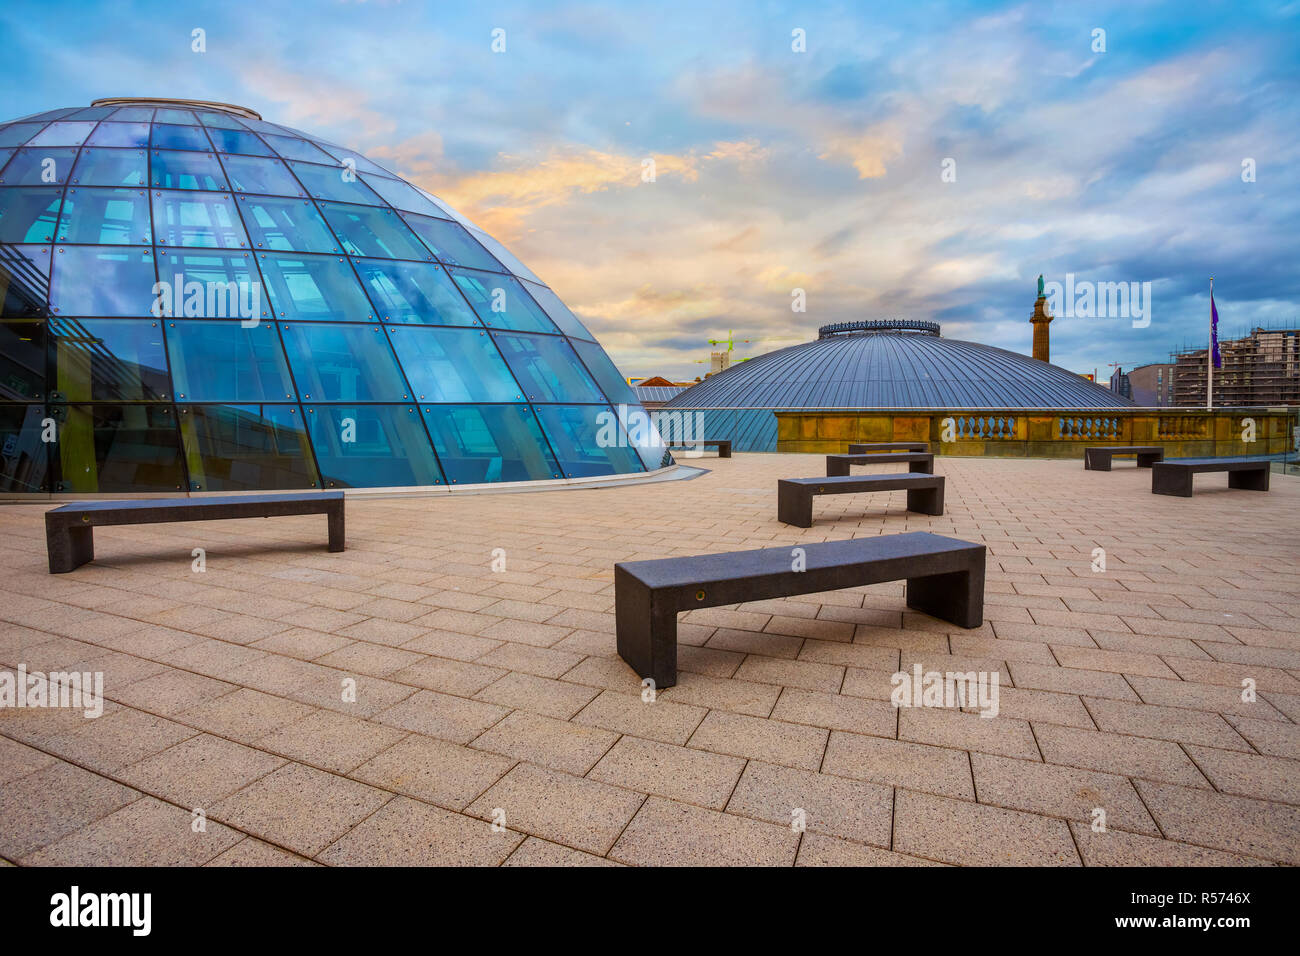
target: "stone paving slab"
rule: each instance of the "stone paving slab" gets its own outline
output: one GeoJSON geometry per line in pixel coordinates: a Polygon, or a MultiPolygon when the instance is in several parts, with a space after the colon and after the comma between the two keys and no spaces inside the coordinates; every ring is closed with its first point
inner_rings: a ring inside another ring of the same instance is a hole
{"type": "Polygon", "coordinates": [[[0,670],[102,672],[103,715],[92,719],[70,708],[0,708],[0,862],[21,864],[250,865],[432,864],[537,866],[710,864],[821,865],[1296,865],[1300,843],[1300,479],[1276,475],[1268,496],[1208,487],[1191,499],[1151,497],[1148,474],[1084,472],[1071,461],[936,458],[949,486],[944,517],[905,514],[901,492],[868,508],[840,499],[811,530],[775,521],[775,480],[820,473],[821,456],[739,454],[691,481],[581,491],[349,500],[349,550],[322,554],[313,523],[210,522],[100,529],[95,561],[66,576],[46,574],[42,503],[0,507],[0,670]],[[679,621],[679,684],[650,697],[615,651],[614,562],[897,533],[925,529],[989,545],[984,626],[967,631],[906,608],[903,582],[690,611],[679,621]],[[998,672],[999,716],[981,718],[974,707],[894,707],[896,671],[998,672]],[[190,551],[207,548],[207,571],[192,572],[190,551]],[[492,571],[493,548],[505,549],[507,571],[492,571]],[[191,830],[195,808],[206,815],[206,834],[191,830]],[[1106,571],[1092,570],[1096,547],[1106,550],[1106,571]]]}

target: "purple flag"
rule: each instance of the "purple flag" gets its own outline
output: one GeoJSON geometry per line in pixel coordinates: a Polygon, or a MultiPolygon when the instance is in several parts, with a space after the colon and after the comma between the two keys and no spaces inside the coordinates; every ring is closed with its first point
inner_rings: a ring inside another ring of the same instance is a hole
{"type": "Polygon", "coordinates": [[[1211,292],[1211,349],[1212,353],[1213,367],[1217,369],[1222,368],[1222,362],[1217,334],[1218,316],[1217,309],[1214,302],[1212,290],[1211,292]]]}

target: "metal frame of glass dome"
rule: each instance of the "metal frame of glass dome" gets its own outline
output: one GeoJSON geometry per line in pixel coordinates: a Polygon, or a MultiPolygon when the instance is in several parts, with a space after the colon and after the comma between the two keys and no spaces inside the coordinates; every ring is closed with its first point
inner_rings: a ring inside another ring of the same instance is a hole
{"type": "Polygon", "coordinates": [[[0,320],[0,493],[102,493],[421,485],[601,478],[644,473],[672,463],[662,446],[627,436],[609,448],[594,441],[601,415],[638,400],[589,331],[538,278],[496,241],[437,199],[359,154],[228,104],[149,98],[109,98],[0,125],[0,271],[5,305],[0,320]],[[171,314],[153,305],[159,284],[175,277],[183,285],[257,285],[261,307],[257,316],[171,314]],[[57,442],[41,442],[52,424],[57,442]]]}

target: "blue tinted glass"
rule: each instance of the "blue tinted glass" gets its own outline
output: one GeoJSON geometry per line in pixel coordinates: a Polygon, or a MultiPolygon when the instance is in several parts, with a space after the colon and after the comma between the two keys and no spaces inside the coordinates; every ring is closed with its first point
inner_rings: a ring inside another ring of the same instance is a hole
{"type": "Polygon", "coordinates": [[[272,152],[256,135],[251,132],[217,128],[209,129],[209,134],[218,151],[225,153],[229,153],[264,156],[271,156],[272,152]]]}
{"type": "Polygon", "coordinates": [[[304,195],[303,190],[280,160],[265,158],[224,154],[222,160],[233,188],[240,192],[300,197],[304,195]]]}
{"type": "Polygon", "coordinates": [[[363,176],[364,181],[388,203],[398,209],[436,217],[442,215],[442,210],[417,190],[405,182],[371,174],[363,176]]]}
{"type": "Polygon", "coordinates": [[[387,487],[441,484],[444,480],[415,406],[344,405],[340,406],[310,406],[306,408],[309,433],[326,487],[387,487]]]}
{"type": "Polygon", "coordinates": [[[382,200],[353,172],[341,166],[325,166],[293,161],[289,163],[294,174],[313,198],[374,205],[383,205],[382,200]]]}
{"type": "Polygon", "coordinates": [[[175,191],[153,190],[153,212],[156,241],[160,245],[230,248],[247,248],[248,240],[236,209],[234,199],[230,195],[191,191],[175,191]]]}
{"type": "Polygon", "coordinates": [[[339,166],[350,161],[351,167],[357,171],[392,177],[394,174],[376,164],[360,154],[345,148],[326,143],[317,139],[317,145],[331,155],[339,166]]]}
{"type": "Polygon", "coordinates": [[[362,324],[335,325],[310,323],[285,323],[281,328],[288,357],[302,400],[316,402],[361,401],[407,401],[409,395],[391,348],[381,327],[362,324]]]}
{"type": "Polygon", "coordinates": [[[511,273],[522,278],[544,285],[545,283],[499,242],[480,230],[472,228],[469,230],[471,238],[479,243],[511,273]]]}
{"type": "Polygon", "coordinates": [[[483,330],[452,328],[428,328],[413,326],[390,327],[389,334],[397,354],[419,401],[428,403],[469,402],[518,402],[524,400],[522,392],[489,336],[483,330]]]}
{"type": "Polygon", "coordinates": [[[0,171],[5,166],[10,158],[15,154],[16,150],[15,148],[0,148],[0,171]]]}
{"type": "Polygon", "coordinates": [[[238,198],[241,211],[253,245],[257,248],[272,250],[329,253],[339,253],[338,244],[311,200],[263,196],[253,196],[241,194],[238,198]]]}
{"type": "Polygon", "coordinates": [[[347,260],[333,256],[311,256],[283,253],[264,253],[259,255],[258,261],[278,318],[317,321],[365,321],[373,319],[373,310],[347,260]]]}
{"type": "Polygon", "coordinates": [[[49,340],[52,377],[50,383],[53,401],[103,401],[166,400],[169,390],[161,324],[158,320],[140,320],[59,318],[51,323],[49,340]]]}
{"type": "Polygon", "coordinates": [[[43,423],[47,415],[45,405],[0,404],[0,492],[9,493],[49,492],[49,454],[52,444],[43,441],[42,436],[47,430],[43,423]]]}
{"type": "Polygon", "coordinates": [[[21,146],[44,127],[42,123],[17,123],[0,128],[0,146],[21,146]]]}
{"type": "Polygon", "coordinates": [[[560,337],[494,333],[494,337],[529,401],[566,403],[605,402],[604,398],[567,341],[560,337]]]}
{"type": "Polygon", "coordinates": [[[63,315],[76,316],[148,316],[154,300],[155,269],[151,250],[131,247],[89,247],[67,246],[60,249],[54,258],[50,301],[54,311],[63,315]]]}
{"type": "Polygon", "coordinates": [[[302,414],[296,405],[190,405],[179,410],[180,427],[189,471],[191,491],[269,490],[319,487],[319,479],[309,446],[302,414]]]}
{"type": "Polygon", "coordinates": [[[151,107],[122,107],[115,111],[110,118],[114,121],[129,122],[143,122],[147,123],[152,120],[155,110],[151,107]]]}
{"type": "Polygon", "coordinates": [[[641,461],[618,422],[615,413],[607,406],[566,406],[542,405],[535,408],[553,450],[566,477],[582,477],[644,471],[641,461]]]}
{"type": "Polygon", "coordinates": [[[225,176],[214,154],[195,152],[154,150],[151,159],[151,176],[153,185],[166,188],[213,190],[227,190],[227,185],[225,176]]]}
{"type": "Polygon", "coordinates": [[[159,149],[170,149],[209,151],[213,148],[202,128],[195,126],[170,125],[156,122],[153,126],[152,147],[159,149]]]}
{"type": "Polygon", "coordinates": [[[295,400],[294,389],[275,325],[268,322],[246,329],[240,322],[168,321],[166,325],[167,344],[177,401],[196,402],[254,402],[295,400]]]}
{"type": "Polygon", "coordinates": [[[68,189],[58,228],[59,242],[105,245],[113,244],[136,245],[151,242],[148,190],[143,189],[103,189],[78,187],[68,189]]]}
{"type": "Polygon", "coordinates": [[[160,108],[155,111],[154,123],[161,123],[193,125],[197,124],[197,119],[193,112],[188,110],[165,108],[160,108]]]}
{"type": "Polygon", "coordinates": [[[534,300],[546,313],[562,332],[569,336],[596,342],[595,337],[553,291],[546,287],[525,281],[524,287],[534,300]]]}
{"type": "Polygon", "coordinates": [[[149,144],[150,128],[149,123],[132,123],[104,122],[99,125],[87,141],[88,146],[109,147],[147,148],[149,144]]]}
{"type": "Polygon", "coordinates": [[[236,130],[242,130],[246,127],[236,118],[224,113],[212,111],[201,110],[196,112],[196,116],[204,126],[236,130]]]}
{"type": "Polygon", "coordinates": [[[320,202],[320,209],[349,254],[370,257],[429,260],[431,256],[393,209],[347,204],[320,202]]]}
{"type": "Polygon", "coordinates": [[[160,315],[181,318],[272,318],[271,298],[262,283],[253,257],[250,253],[169,249],[159,249],[158,254],[159,281],[166,284],[160,290],[160,315]]]}
{"type": "Polygon", "coordinates": [[[633,390],[602,348],[594,343],[576,341],[571,343],[609,401],[615,404],[637,405],[638,400],[633,390]]]}
{"type": "Polygon", "coordinates": [[[317,147],[306,140],[286,136],[270,134],[263,134],[264,140],[271,145],[276,152],[284,158],[328,165],[333,163],[332,158],[317,147]]]}
{"type": "Polygon", "coordinates": [[[100,405],[57,405],[50,407],[54,418],[60,422],[56,456],[56,491],[86,493],[146,492],[179,491],[185,488],[183,464],[175,415],[171,405],[100,405]]]}
{"type": "Polygon", "coordinates": [[[505,270],[480,245],[472,240],[466,230],[457,223],[408,213],[402,216],[440,261],[450,264],[492,270],[500,272],[505,270]]]}
{"type": "Polygon", "coordinates": [[[474,484],[488,482],[550,479],[562,477],[533,413],[527,405],[490,405],[484,406],[443,405],[439,406],[422,406],[422,412],[448,483],[474,484]]]}
{"type": "Polygon", "coordinates": [[[78,152],[75,148],[25,149],[19,149],[4,169],[0,182],[6,185],[61,185],[67,182],[78,152]]]}
{"type": "Polygon", "coordinates": [[[381,320],[386,323],[405,323],[478,326],[478,320],[443,268],[435,263],[422,263],[379,260],[356,260],[355,264],[381,320]]]}
{"type": "Polygon", "coordinates": [[[40,401],[45,398],[46,351],[45,340],[46,323],[41,321],[0,321],[0,402],[40,401]]]}
{"type": "Polygon", "coordinates": [[[41,132],[28,141],[28,146],[80,146],[93,130],[96,124],[92,122],[53,122],[41,132]]]}
{"type": "Polygon", "coordinates": [[[524,290],[518,280],[501,274],[477,272],[455,269],[451,273],[457,284],[484,324],[497,328],[552,333],[558,330],[541,309],[524,290]]]}
{"type": "Polygon", "coordinates": [[[114,107],[89,107],[76,110],[63,118],[73,120],[81,120],[85,121],[92,120],[98,121],[107,117],[114,112],[114,107]]]}
{"type": "Polygon", "coordinates": [[[57,188],[25,187],[7,187],[0,190],[0,242],[11,243],[36,242],[51,242],[53,238],[63,190],[57,188]]]}
{"type": "Polygon", "coordinates": [[[106,186],[143,187],[148,185],[148,153],[143,150],[96,148],[83,148],[73,170],[72,184],[86,186],[106,186]]]}
{"type": "Polygon", "coordinates": [[[0,316],[7,318],[38,318],[48,315],[49,279],[52,246],[8,245],[0,256],[0,316]]]}

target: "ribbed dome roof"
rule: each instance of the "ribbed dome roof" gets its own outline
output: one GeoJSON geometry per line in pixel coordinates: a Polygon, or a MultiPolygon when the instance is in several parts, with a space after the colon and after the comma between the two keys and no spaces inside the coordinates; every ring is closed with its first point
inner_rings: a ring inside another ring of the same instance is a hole
{"type": "Polygon", "coordinates": [[[1086,408],[1130,406],[1130,401],[1065,369],[1010,351],[978,343],[941,338],[938,324],[914,321],[864,321],[822,327],[818,340],[774,351],[736,365],[695,385],[668,402],[666,407],[729,408],[1086,408]]]}

